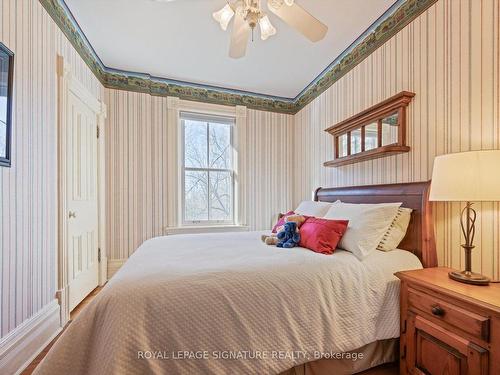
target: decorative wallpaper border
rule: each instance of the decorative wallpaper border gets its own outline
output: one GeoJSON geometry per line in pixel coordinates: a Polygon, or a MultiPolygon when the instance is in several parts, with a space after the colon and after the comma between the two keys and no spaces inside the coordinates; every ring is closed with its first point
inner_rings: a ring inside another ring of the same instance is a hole
{"type": "Polygon", "coordinates": [[[156,77],[147,74],[124,71],[111,68],[105,66],[85,36],[71,12],[63,0],[39,0],[43,6],[54,20],[89,67],[104,86],[108,88],[147,93],[156,96],[173,96],[187,100],[234,106],[241,105],[254,109],[289,114],[295,114],[317,97],[363,60],[438,0],[399,0],[388,10],[364,33],[336,59],[313,81],[295,98],[285,98],[243,91],[179,81],[156,77]]]}

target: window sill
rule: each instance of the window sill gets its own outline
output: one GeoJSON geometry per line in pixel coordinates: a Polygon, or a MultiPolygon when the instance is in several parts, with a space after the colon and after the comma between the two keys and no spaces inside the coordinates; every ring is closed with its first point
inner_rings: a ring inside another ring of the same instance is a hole
{"type": "Polygon", "coordinates": [[[202,226],[185,226],[175,227],[167,227],[163,230],[165,235],[189,234],[210,233],[237,232],[243,232],[249,230],[248,226],[240,225],[224,225],[202,226]]]}

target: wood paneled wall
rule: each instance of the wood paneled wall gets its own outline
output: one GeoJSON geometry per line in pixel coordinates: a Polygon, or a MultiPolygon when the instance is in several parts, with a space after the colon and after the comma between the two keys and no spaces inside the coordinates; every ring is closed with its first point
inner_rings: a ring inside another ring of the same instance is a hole
{"type": "Polygon", "coordinates": [[[58,53],[70,62],[73,72],[83,84],[100,98],[103,88],[37,0],[0,0],[0,41],[6,45],[15,53],[12,160],[12,168],[0,168],[0,337],[4,336],[55,299],[56,283],[56,261],[57,177],[56,168],[57,158],[56,57],[58,53]]]}
{"type": "MultiPolygon", "coordinates": [[[[446,153],[473,150],[500,148],[500,39],[499,35],[500,7],[498,0],[440,0],[295,116],[295,179],[294,202],[310,197],[312,190],[319,186],[340,186],[418,181],[431,179],[434,156],[446,153]],[[332,159],[333,148],[332,138],[322,130],[403,90],[415,92],[415,97],[409,108],[408,144],[413,150],[409,153],[337,168],[324,168],[321,163],[332,159]]],[[[476,236],[476,249],[473,253],[473,269],[500,279],[500,208],[498,203],[476,204],[478,211],[478,232],[476,236]]],[[[439,264],[463,269],[463,262],[459,224],[460,204],[435,204],[435,217],[439,264]]]]}
{"type": "MultiPolygon", "coordinates": [[[[107,187],[107,242],[108,256],[111,261],[125,259],[144,241],[154,236],[164,235],[166,227],[177,225],[170,221],[168,209],[169,181],[177,172],[178,165],[173,165],[168,156],[176,146],[177,138],[171,135],[177,133],[171,128],[177,124],[167,122],[169,107],[168,98],[155,97],[145,94],[106,89],[105,100],[108,107],[108,115],[105,132],[106,139],[107,187]]],[[[238,130],[240,147],[238,157],[242,165],[240,177],[244,185],[240,206],[245,213],[241,224],[246,224],[251,229],[266,229],[270,227],[273,218],[277,213],[290,208],[292,203],[293,161],[290,157],[293,145],[293,116],[253,110],[247,110],[247,122],[238,130]]]]}

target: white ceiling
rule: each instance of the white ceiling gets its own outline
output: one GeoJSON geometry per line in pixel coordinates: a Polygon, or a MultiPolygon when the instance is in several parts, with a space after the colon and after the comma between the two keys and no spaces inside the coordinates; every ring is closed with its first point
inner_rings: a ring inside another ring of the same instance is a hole
{"type": "Polygon", "coordinates": [[[226,0],[180,0],[173,2],[156,2],[152,0],[64,0],[106,67],[150,74],[154,76],[290,98],[294,97],[303,89],[345,49],[393,4],[395,0],[295,0],[303,7],[329,27],[328,35],[319,43],[312,43],[272,14],[270,18],[278,33],[266,41],[260,40],[260,35],[257,30],[253,42],[249,42],[246,57],[236,60],[228,57],[231,25],[225,33],[210,15],[225,4],[226,0]]]}

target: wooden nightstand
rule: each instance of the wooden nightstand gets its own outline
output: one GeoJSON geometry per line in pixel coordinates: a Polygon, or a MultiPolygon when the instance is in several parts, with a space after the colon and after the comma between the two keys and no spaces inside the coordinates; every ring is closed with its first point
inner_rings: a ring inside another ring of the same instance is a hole
{"type": "Polygon", "coordinates": [[[459,283],[448,278],[449,269],[440,267],[411,271],[399,272],[395,274],[401,281],[401,327],[400,350],[400,374],[463,375],[468,374],[481,375],[500,375],[500,284],[491,284],[487,286],[476,286],[459,283]]]}

